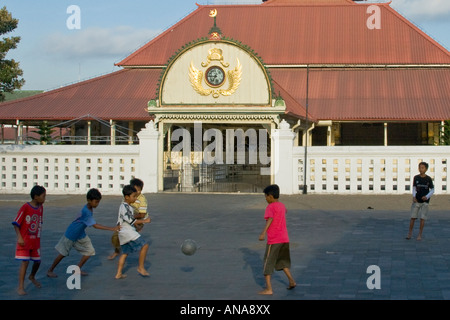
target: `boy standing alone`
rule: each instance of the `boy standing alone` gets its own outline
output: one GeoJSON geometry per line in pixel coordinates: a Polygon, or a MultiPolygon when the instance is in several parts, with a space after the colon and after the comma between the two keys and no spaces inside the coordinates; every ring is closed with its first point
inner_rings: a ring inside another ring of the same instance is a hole
{"type": "Polygon", "coordinates": [[[291,263],[290,258],[289,240],[286,222],[286,209],[283,203],[279,202],[279,195],[280,191],[278,185],[270,185],[264,189],[265,198],[268,204],[266,208],[264,218],[266,222],[265,226],[259,237],[259,241],[264,241],[267,233],[267,242],[264,260],[263,270],[266,283],[266,289],[258,293],[261,294],[268,295],[273,294],[271,282],[271,275],[274,270],[283,270],[289,281],[288,290],[295,288],[296,284],[290,272],[290,267],[291,263]]]}
{"type": "Polygon", "coordinates": [[[411,208],[411,217],[408,234],[406,238],[408,240],[412,237],[412,233],[415,221],[420,215],[420,221],[419,232],[417,240],[421,240],[425,221],[428,217],[428,207],[431,196],[434,194],[434,185],[432,179],[425,173],[428,169],[428,163],[424,162],[420,162],[418,168],[420,173],[414,177],[413,184],[413,202],[411,208]]]}

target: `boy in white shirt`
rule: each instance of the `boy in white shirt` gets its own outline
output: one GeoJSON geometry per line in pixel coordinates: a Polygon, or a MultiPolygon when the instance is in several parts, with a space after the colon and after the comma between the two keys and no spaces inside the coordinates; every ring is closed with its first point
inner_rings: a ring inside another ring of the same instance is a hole
{"type": "Polygon", "coordinates": [[[125,185],[122,191],[124,198],[124,202],[119,206],[118,223],[121,227],[118,235],[122,253],[119,259],[118,268],[115,278],[118,279],[122,279],[126,277],[122,272],[128,254],[139,251],[139,264],[137,270],[142,276],[149,276],[149,275],[144,266],[146,256],[149,244],[143,239],[140,233],[136,231],[136,225],[150,222],[150,218],[142,219],[136,219],[134,215],[134,210],[131,204],[135,202],[137,197],[137,191],[132,185],[125,185]]]}

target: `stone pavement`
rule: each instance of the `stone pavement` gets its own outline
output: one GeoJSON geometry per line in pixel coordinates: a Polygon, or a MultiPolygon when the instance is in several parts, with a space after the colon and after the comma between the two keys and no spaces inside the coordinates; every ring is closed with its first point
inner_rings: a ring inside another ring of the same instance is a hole
{"type": "MultiPolygon", "coordinates": [[[[86,263],[84,270],[90,274],[81,278],[81,289],[68,289],[66,283],[68,278],[67,267],[78,262],[80,255],[73,249],[54,271],[59,275],[56,279],[46,278],[46,271],[57,254],[54,246],[86,202],[84,196],[48,195],[44,211],[44,223],[41,244],[42,263],[36,277],[43,285],[39,290],[26,280],[27,296],[19,297],[16,292],[19,263],[14,258],[16,236],[11,224],[20,206],[28,200],[28,195],[0,195],[0,300],[138,300],[142,299],[161,300],[257,300],[263,303],[276,300],[450,300],[450,221],[449,216],[450,196],[435,195],[431,200],[430,217],[426,224],[422,241],[405,239],[409,223],[410,196],[310,195],[280,196],[288,209],[288,227],[291,245],[292,273],[297,283],[295,290],[286,290],[287,280],[282,272],[276,272],[273,277],[274,296],[261,296],[256,293],[264,286],[262,267],[265,243],[257,240],[264,225],[263,215],[266,204],[263,194],[196,194],[160,193],[146,194],[153,222],[144,227],[142,234],[150,244],[146,264],[151,276],[144,278],[136,272],[137,254],[129,255],[125,269],[128,277],[122,280],[114,280],[118,259],[113,261],[106,259],[112,251],[110,242],[111,232],[92,228],[87,229],[97,253],[86,263]],[[183,241],[190,238],[197,242],[200,249],[192,256],[184,256],[179,248],[183,241]],[[380,268],[380,289],[368,289],[367,281],[373,274],[367,270],[373,264],[380,268]]],[[[115,224],[121,196],[104,196],[99,206],[94,212],[97,223],[111,227],[115,224]]],[[[413,234],[417,235],[418,223],[413,234]]]]}

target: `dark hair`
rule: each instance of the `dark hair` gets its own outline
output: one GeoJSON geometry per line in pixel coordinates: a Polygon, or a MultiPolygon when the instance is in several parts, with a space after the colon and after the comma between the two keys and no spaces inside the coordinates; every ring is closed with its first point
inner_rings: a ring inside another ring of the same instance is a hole
{"type": "Polygon", "coordinates": [[[86,196],[87,200],[101,200],[102,198],[102,196],[99,190],[94,188],[88,191],[86,196]]]}
{"type": "Polygon", "coordinates": [[[133,193],[138,191],[133,187],[135,186],[129,185],[125,185],[122,190],[122,191],[123,196],[129,196],[133,193]]]}
{"type": "Polygon", "coordinates": [[[37,185],[36,185],[31,189],[30,196],[33,201],[35,196],[39,196],[46,192],[46,190],[43,186],[37,185]]]}
{"type": "Polygon", "coordinates": [[[280,190],[278,185],[274,184],[266,187],[263,191],[265,195],[272,195],[274,199],[278,199],[279,198],[280,190]]]}
{"type": "Polygon", "coordinates": [[[422,162],[419,163],[419,167],[420,165],[424,165],[426,168],[427,170],[429,166],[428,163],[422,161],[422,162]]]}
{"type": "Polygon", "coordinates": [[[137,178],[134,178],[130,180],[130,185],[134,187],[136,186],[141,188],[139,189],[143,189],[143,185],[144,185],[143,181],[137,178]]]}

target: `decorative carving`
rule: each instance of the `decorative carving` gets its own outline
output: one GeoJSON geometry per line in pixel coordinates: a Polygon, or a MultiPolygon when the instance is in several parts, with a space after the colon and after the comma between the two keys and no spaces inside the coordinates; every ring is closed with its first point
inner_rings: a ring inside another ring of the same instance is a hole
{"type": "MultiPolygon", "coordinates": [[[[218,98],[220,95],[225,96],[230,96],[237,90],[240,84],[242,75],[242,67],[238,58],[236,58],[237,64],[235,68],[227,72],[225,76],[225,71],[218,66],[212,67],[207,70],[208,75],[195,67],[192,60],[189,69],[189,79],[194,90],[199,94],[203,96],[207,96],[212,94],[213,98],[218,98]],[[225,81],[225,77],[228,79],[229,85],[227,89],[220,89],[216,90],[212,89],[205,89],[202,84],[203,77],[206,77],[205,82],[211,87],[220,87],[225,81]],[[212,79],[217,79],[217,83],[213,83],[212,79]],[[208,74],[213,72],[215,74],[208,74]]],[[[202,66],[208,66],[211,61],[216,60],[220,60],[223,66],[229,66],[229,64],[223,62],[223,58],[221,54],[222,50],[218,49],[213,52],[210,50],[210,54],[208,57],[207,63],[202,63],[202,66]]]]}

